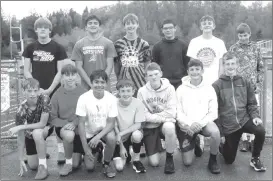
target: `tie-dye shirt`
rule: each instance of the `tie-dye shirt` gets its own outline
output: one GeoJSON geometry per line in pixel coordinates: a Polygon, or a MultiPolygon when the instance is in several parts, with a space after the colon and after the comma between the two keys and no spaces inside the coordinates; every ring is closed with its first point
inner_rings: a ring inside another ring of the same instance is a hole
{"type": "Polygon", "coordinates": [[[141,87],[145,85],[146,81],[145,79],[144,68],[144,62],[146,62],[150,61],[150,57],[151,55],[148,42],[138,37],[137,39],[133,40],[128,40],[127,38],[123,37],[123,38],[116,41],[115,43],[115,47],[118,55],[116,59],[116,60],[121,66],[120,72],[117,78],[120,79],[126,78],[132,80],[137,90],[141,87]]]}
{"type": "Polygon", "coordinates": [[[229,51],[233,52],[239,60],[239,65],[237,71],[238,75],[240,75],[250,81],[253,86],[256,93],[260,93],[256,91],[260,90],[261,91],[263,87],[264,73],[264,64],[262,56],[260,49],[255,42],[251,41],[250,42],[246,44],[242,44],[238,42],[230,47],[229,51]]]}
{"type": "MultiPolygon", "coordinates": [[[[16,114],[15,124],[18,125],[28,124],[32,124],[40,122],[40,120],[42,113],[50,113],[51,109],[50,99],[49,96],[45,95],[40,95],[37,100],[36,110],[31,110],[28,105],[26,100],[22,102],[22,103],[18,109],[17,113],[16,114]]],[[[33,129],[29,130],[25,130],[25,136],[30,139],[33,139],[32,134],[33,129]]],[[[49,125],[49,123],[46,124],[49,125]]]]}

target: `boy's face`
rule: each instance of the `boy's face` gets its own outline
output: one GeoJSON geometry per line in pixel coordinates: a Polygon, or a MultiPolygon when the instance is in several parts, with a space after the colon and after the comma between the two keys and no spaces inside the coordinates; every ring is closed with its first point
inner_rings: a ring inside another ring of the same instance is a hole
{"type": "Polygon", "coordinates": [[[200,24],[200,29],[204,32],[209,33],[207,32],[211,32],[215,29],[215,25],[213,21],[213,20],[205,19],[207,20],[203,20],[200,24]]]}
{"type": "Polygon", "coordinates": [[[42,38],[46,38],[49,37],[49,36],[51,32],[51,30],[50,30],[48,25],[40,25],[36,28],[35,32],[36,32],[38,37],[42,38]]]}
{"type": "Polygon", "coordinates": [[[201,66],[192,66],[188,68],[188,74],[192,80],[199,80],[202,76],[204,71],[203,70],[201,66]]]}
{"type": "Polygon", "coordinates": [[[251,35],[250,33],[245,32],[243,33],[238,33],[238,38],[240,43],[245,44],[249,42],[249,39],[251,35]]]}
{"type": "Polygon", "coordinates": [[[170,39],[170,38],[174,38],[175,36],[176,29],[174,25],[171,23],[167,24],[164,24],[162,28],[162,31],[164,35],[164,37],[170,39]]]}
{"type": "Polygon", "coordinates": [[[126,21],[124,25],[126,33],[135,33],[136,32],[138,27],[139,27],[139,24],[135,21],[131,20],[133,21],[128,21],[130,20],[126,21]]]}
{"type": "Polygon", "coordinates": [[[223,65],[225,73],[227,76],[235,76],[236,74],[237,67],[238,67],[236,58],[231,58],[233,59],[224,60],[224,64],[223,65]]]}
{"type": "Polygon", "coordinates": [[[98,77],[100,78],[95,78],[91,83],[91,87],[93,91],[99,93],[103,93],[106,87],[107,83],[106,81],[101,78],[103,77],[98,77]]]}
{"type": "Polygon", "coordinates": [[[70,75],[63,74],[62,76],[63,82],[65,87],[75,87],[76,85],[77,74],[68,74],[70,75]]]}
{"type": "Polygon", "coordinates": [[[39,97],[40,92],[38,87],[32,88],[34,87],[27,87],[25,91],[25,95],[28,103],[35,104],[37,103],[38,95],[39,97]]]}
{"type": "Polygon", "coordinates": [[[125,86],[120,88],[119,88],[118,92],[120,97],[120,100],[124,102],[129,102],[131,101],[134,94],[134,90],[135,91],[133,87],[129,86],[125,86]]]}
{"type": "Polygon", "coordinates": [[[160,79],[162,76],[162,72],[158,70],[148,70],[146,74],[147,74],[147,82],[148,80],[151,84],[155,84],[160,83],[160,79]]]}
{"type": "Polygon", "coordinates": [[[99,32],[99,28],[100,28],[99,22],[95,19],[92,19],[88,21],[86,26],[86,30],[91,33],[95,33],[94,34],[99,32]]]}

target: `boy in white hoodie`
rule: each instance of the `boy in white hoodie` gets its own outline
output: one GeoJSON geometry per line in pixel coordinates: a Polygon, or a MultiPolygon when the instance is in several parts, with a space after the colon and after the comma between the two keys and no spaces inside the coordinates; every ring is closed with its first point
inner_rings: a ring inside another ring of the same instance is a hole
{"type": "Polygon", "coordinates": [[[218,152],[218,148],[220,144],[220,133],[218,128],[214,122],[218,116],[218,106],[216,93],[211,85],[207,84],[203,81],[203,65],[201,61],[196,59],[192,59],[188,64],[188,76],[182,78],[182,85],[180,85],[176,91],[177,99],[177,127],[176,125],[177,136],[182,153],[182,158],[184,165],[189,166],[192,164],[194,158],[195,144],[197,138],[197,134],[201,134],[206,137],[211,137],[210,142],[210,156],[208,166],[209,169],[212,173],[216,174],[220,173],[220,169],[216,157],[218,152]]]}
{"type": "Polygon", "coordinates": [[[176,100],[175,89],[170,83],[168,79],[162,78],[162,72],[159,65],[155,62],[148,64],[145,72],[147,80],[147,84],[139,89],[137,98],[144,102],[145,108],[145,118],[146,122],[143,129],[144,135],[144,141],[146,152],[148,159],[150,165],[155,166],[159,166],[160,156],[159,152],[162,151],[161,138],[165,138],[166,152],[166,159],[164,173],[169,174],[174,173],[175,171],[173,159],[173,153],[176,147],[175,119],[176,115],[176,100]]]}

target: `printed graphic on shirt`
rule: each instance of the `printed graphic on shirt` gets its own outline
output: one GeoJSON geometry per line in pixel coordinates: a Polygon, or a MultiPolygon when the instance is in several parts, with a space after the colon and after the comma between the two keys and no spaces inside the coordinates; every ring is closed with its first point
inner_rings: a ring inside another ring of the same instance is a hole
{"type": "Polygon", "coordinates": [[[151,109],[152,113],[159,113],[163,111],[164,110],[164,106],[163,105],[167,103],[167,100],[160,97],[152,97],[154,98],[149,98],[145,101],[151,106],[152,110],[151,109]]]}
{"type": "Polygon", "coordinates": [[[205,47],[201,49],[197,52],[197,57],[201,62],[202,60],[203,65],[205,66],[209,66],[213,61],[216,56],[216,55],[215,51],[211,48],[207,47],[205,47]]]}
{"type": "Polygon", "coordinates": [[[93,123],[97,125],[101,125],[102,122],[107,119],[107,113],[103,106],[99,105],[96,105],[96,110],[95,112],[91,112],[89,113],[89,117],[92,123],[93,123]]]}
{"type": "Polygon", "coordinates": [[[95,62],[96,60],[97,55],[103,55],[104,51],[104,46],[86,46],[84,47],[83,48],[83,54],[86,55],[90,55],[89,63],[90,62],[95,62]]]}
{"type": "Polygon", "coordinates": [[[127,46],[126,48],[125,46],[121,54],[121,60],[122,66],[127,67],[137,67],[139,63],[139,55],[138,51],[135,47],[131,46],[127,46]]]}
{"type": "Polygon", "coordinates": [[[33,61],[49,62],[53,61],[55,57],[50,52],[46,52],[41,50],[35,50],[33,53],[33,61]]]}

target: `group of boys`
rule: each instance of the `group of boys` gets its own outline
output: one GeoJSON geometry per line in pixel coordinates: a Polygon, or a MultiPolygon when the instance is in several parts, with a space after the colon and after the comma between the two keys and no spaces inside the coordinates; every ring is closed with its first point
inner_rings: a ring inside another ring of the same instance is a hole
{"type": "Polygon", "coordinates": [[[227,52],[223,41],[213,36],[212,32],[215,27],[214,19],[210,16],[203,16],[200,21],[200,28],[204,34],[193,39],[188,46],[182,41],[175,37],[176,24],[170,19],[164,21],[161,28],[164,35],[163,39],[155,45],[151,54],[148,42],[138,37],[137,32],[139,25],[137,15],[129,14],[123,18],[123,24],[126,31],[126,35],[114,43],[102,35],[100,19],[93,15],[87,18],[85,26],[88,35],[76,43],[73,50],[71,59],[75,61],[75,65],[63,65],[62,60],[68,57],[63,48],[49,37],[53,26],[47,18],[40,18],[35,22],[34,27],[39,40],[27,46],[23,54],[25,58],[25,74],[26,80],[23,86],[26,99],[20,106],[16,115],[16,127],[10,129],[10,134],[18,133],[18,142],[20,166],[20,177],[27,169],[24,159],[24,147],[26,148],[27,160],[30,169],[38,169],[35,179],[45,179],[48,175],[46,159],[46,138],[51,135],[54,129],[59,140],[63,143],[65,158],[65,163],[59,172],[63,176],[67,175],[80,166],[83,161],[87,170],[94,171],[97,162],[103,162],[103,171],[108,178],[115,177],[116,171],[122,171],[127,163],[132,162],[133,168],[137,173],[147,172],[140,160],[140,151],[143,144],[150,165],[155,167],[159,165],[162,148],[161,140],[165,139],[166,157],[164,172],[170,174],[175,172],[173,156],[178,139],[184,165],[188,166],[192,164],[195,155],[201,157],[204,147],[204,137],[210,137],[210,156],[208,164],[209,170],[215,174],[220,173],[220,168],[216,158],[219,151],[222,154],[227,164],[234,163],[240,139],[243,132],[255,134],[250,165],[257,171],[266,171],[259,158],[265,138],[265,131],[260,118],[255,94],[259,93],[263,70],[263,64],[259,50],[256,45],[249,43],[250,29],[246,24],[240,24],[237,30],[239,41],[227,52]],[[109,77],[114,67],[118,81],[116,85],[117,95],[111,95],[109,77]],[[225,142],[221,142],[221,136],[225,136],[225,142]],[[80,74],[81,83],[77,81],[80,74]],[[244,67],[239,63],[243,62],[244,67]]]}

